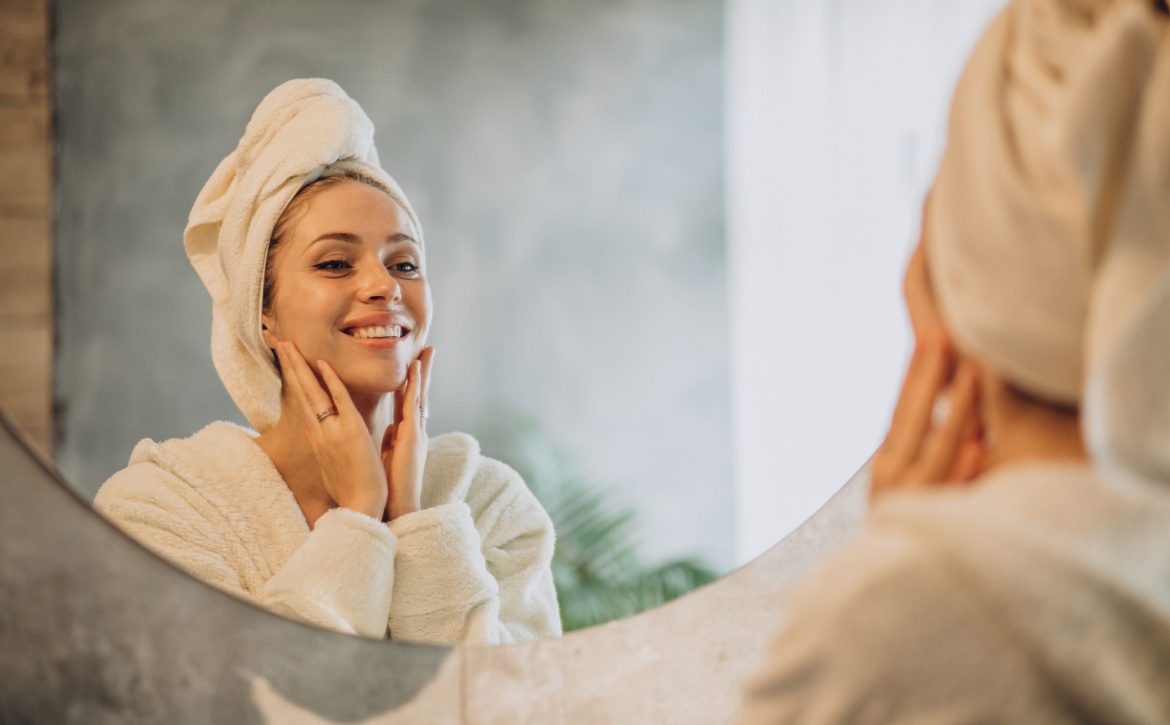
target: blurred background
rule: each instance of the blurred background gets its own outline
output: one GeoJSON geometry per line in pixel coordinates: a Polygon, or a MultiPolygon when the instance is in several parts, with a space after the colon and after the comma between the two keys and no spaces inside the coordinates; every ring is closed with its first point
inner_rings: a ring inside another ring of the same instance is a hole
{"type": "Polygon", "coordinates": [[[365,2],[4,0],[0,9],[6,51],[0,69],[2,264],[0,268],[0,403],[32,431],[86,496],[124,464],[138,439],[187,436],[215,418],[243,422],[213,371],[209,353],[210,302],[182,251],[182,232],[192,201],[215,166],[235,146],[254,107],[271,88],[292,77],[331,77],[373,118],[383,166],[403,184],[424,224],[437,315],[432,340],[438,351],[429,430],[471,432],[488,454],[518,467],[561,519],[562,590],[623,571],[658,571],[656,595],[623,590],[614,597],[670,597],[756,556],[807,518],[864,463],[883,435],[909,345],[898,285],[944,137],[946,106],[961,62],[999,3],[988,0],[476,0],[365,2]]]}

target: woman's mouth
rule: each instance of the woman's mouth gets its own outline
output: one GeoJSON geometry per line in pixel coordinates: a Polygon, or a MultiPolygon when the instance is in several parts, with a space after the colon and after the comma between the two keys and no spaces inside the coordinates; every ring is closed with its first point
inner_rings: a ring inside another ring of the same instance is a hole
{"type": "Polygon", "coordinates": [[[402,337],[410,331],[400,325],[389,325],[383,326],[374,325],[370,326],[353,327],[343,329],[344,333],[353,337],[364,339],[397,339],[402,337]]]}
{"type": "Polygon", "coordinates": [[[383,348],[392,347],[410,334],[410,329],[404,326],[392,324],[390,325],[370,325],[345,328],[341,331],[364,346],[368,347],[383,348]]]}

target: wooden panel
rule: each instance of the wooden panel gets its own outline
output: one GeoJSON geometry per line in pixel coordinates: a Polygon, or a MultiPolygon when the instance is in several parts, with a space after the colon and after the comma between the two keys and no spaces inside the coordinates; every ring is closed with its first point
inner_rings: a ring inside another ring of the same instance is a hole
{"type": "Polygon", "coordinates": [[[52,373],[51,368],[51,355],[52,333],[48,325],[25,328],[6,325],[0,328],[0,405],[25,429],[47,431],[51,426],[52,373]]]}
{"type": "Polygon", "coordinates": [[[4,170],[0,177],[0,204],[9,205],[48,207],[50,191],[49,116],[47,101],[24,106],[0,107],[0,169],[4,170]]]}
{"type": "Polygon", "coordinates": [[[0,211],[0,326],[12,321],[26,326],[35,323],[51,326],[51,250],[49,221],[42,216],[24,216],[0,211]]]}
{"type": "Polygon", "coordinates": [[[48,93],[47,0],[0,0],[0,98],[44,96],[48,93]]]}
{"type": "Polygon", "coordinates": [[[48,0],[0,0],[0,170],[0,300],[0,405],[46,450],[50,450],[52,402],[52,292],[50,203],[51,197],[51,149],[49,99],[48,0]]]}

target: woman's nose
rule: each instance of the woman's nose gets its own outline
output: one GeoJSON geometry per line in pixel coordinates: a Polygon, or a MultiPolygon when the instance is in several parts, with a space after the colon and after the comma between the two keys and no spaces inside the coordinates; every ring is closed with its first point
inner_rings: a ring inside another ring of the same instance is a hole
{"type": "Polygon", "coordinates": [[[370,265],[370,269],[363,275],[361,288],[359,293],[361,298],[366,301],[388,301],[393,302],[401,300],[401,287],[397,279],[382,264],[370,265]]]}

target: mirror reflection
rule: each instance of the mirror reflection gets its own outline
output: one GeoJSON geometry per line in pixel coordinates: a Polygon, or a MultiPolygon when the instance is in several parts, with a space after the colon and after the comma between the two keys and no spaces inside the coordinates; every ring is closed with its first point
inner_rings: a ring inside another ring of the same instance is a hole
{"type": "MultiPolygon", "coordinates": [[[[465,431],[485,457],[516,471],[557,530],[556,557],[540,576],[553,576],[566,629],[625,615],[677,595],[760,553],[814,511],[868,455],[880,438],[906,349],[896,285],[941,136],[943,103],[966,46],[986,17],[975,8],[943,18],[897,1],[875,8],[822,8],[816,3],[665,3],[646,0],[603,9],[526,1],[488,9],[469,2],[437,9],[395,4],[334,9],[159,5],[148,14],[126,2],[56,6],[57,200],[57,459],[89,495],[122,468],[138,440],[186,439],[214,420],[259,428],[220,380],[207,349],[213,307],[184,253],[184,226],[203,185],[238,142],[260,98],[289,78],[330,77],[362,106],[374,128],[379,164],[401,185],[417,218],[393,201],[378,228],[352,242],[326,240],[356,270],[395,269],[384,278],[407,290],[409,265],[418,263],[431,296],[427,335],[411,342],[437,350],[426,383],[426,430],[434,444],[446,432],[465,431]],[[872,24],[919,27],[914,46],[900,33],[862,33],[872,24]],[[837,212],[843,195],[862,213],[847,219],[837,212]]],[[[306,459],[313,445],[251,443],[224,429],[265,454],[270,480],[297,486],[279,451],[306,459]]],[[[306,206],[342,216],[349,196],[385,192],[350,178],[306,206]]],[[[312,349],[305,364],[306,424],[328,407],[312,349]]],[[[308,526],[337,500],[326,489],[282,509],[308,526]]],[[[355,409],[368,428],[393,421],[390,391],[355,409]]],[[[353,311],[328,309],[290,282],[286,301],[345,324],[353,311]]],[[[358,339],[332,324],[337,343],[400,348],[407,364],[406,346],[358,339]]],[[[381,336],[419,327],[413,314],[375,326],[381,336]]],[[[278,282],[274,330],[283,333],[278,282]]],[[[280,543],[291,562],[295,536],[280,543]]]]}
{"type": "Polygon", "coordinates": [[[437,644],[458,642],[501,643],[559,634],[561,628],[550,566],[555,535],[547,514],[514,471],[480,453],[477,441],[463,433],[428,437],[428,406],[435,348],[427,345],[433,308],[422,227],[405,194],[379,164],[369,117],[337,84],[320,78],[285,81],[262,100],[237,147],[216,169],[193,204],[183,246],[213,299],[211,353],[220,379],[257,434],[220,421],[187,438],[137,446],[128,466],[103,483],[95,498],[97,509],[143,543],[204,580],[290,617],[347,633],[437,644]]]}
{"type": "MultiPolygon", "coordinates": [[[[599,13],[532,3],[505,14],[469,3],[455,11],[399,7],[293,8],[261,13],[224,6],[208,12],[174,7],[150,18],[128,4],[98,9],[62,4],[59,9],[61,123],[58,130],[63,216],[58,232],[62,288],[59,394],[64,403],[58,457],[63,468],[91,492],[122,468],[138,440],[186,439],[215,420],[257,427],[226,390],[208,352],[213,307],[181,244],[194,201],[223,158],[237,145],[261,98],[288,78],[329,77],[357,101],[373,123],[379,164],[401,185],[419,221],[433,309],[425,343],[437,351],[429,381],[427,430],[432,438],[458,430],[475,438],[483,455],[516,469],[561,523],[559,583],[583,592],[561,596],[565,607],[581,601],[583,623],[626,613],[702,582],[734,565],[730,399],[722,200],[720,7],[697,3],[665,23],[664,7],[632,5],[599,13]],[[121,194],[107,183],[110,170],[130,165],[151,171],[121,194]],[[571,482],[592,496],[569,496],[571,482]],[[97,57],[118,68],[108,75],[97,57]]],[[[329,311],[345,323],[356,310],[329,311]]],[[[275,278],[275,303],[281,305],[282,278],[275,278]]],[[[318,406],[301,417],[315,424],[318,406]]]]}

